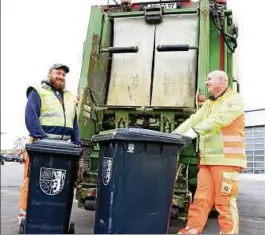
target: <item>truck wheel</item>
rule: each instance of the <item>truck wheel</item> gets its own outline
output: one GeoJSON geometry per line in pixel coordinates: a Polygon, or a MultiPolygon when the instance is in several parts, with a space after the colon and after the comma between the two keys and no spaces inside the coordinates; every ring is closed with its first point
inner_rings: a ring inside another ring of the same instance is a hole
{"type": "Polygon", "coordinates": [[[85,210],[91,211],[95,211],[95,199],[87,199],[85,202],[84,209],[85,207],[85,210]]]}
{"type": "Polygon", "coordinates": [[[171,209],[171,219],[177,219],[179,215],[179,210],[176,206],[172,206],[171,209]]]}
{"type": "Polygon", "coordinates": [[[68,234],[75,234],[75,223],[73,222],[71,222],[69,227],[68,234]]]}

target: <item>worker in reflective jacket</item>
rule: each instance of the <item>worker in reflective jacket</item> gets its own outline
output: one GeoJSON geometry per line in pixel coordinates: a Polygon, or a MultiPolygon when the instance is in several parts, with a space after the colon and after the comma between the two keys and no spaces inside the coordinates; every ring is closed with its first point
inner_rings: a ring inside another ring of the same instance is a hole
{"type": "Polygon", "coordinates": [[[211,96],[196,113],[192,115],[175,130],[172,132],[185,135],[194,139],[198,137],[200,154],[197,190],[196,191],[193,202],[189,208],[187,227],[179,231],[179,234],[193,234],[202,233],[207,221],[208,215],[214,205],[219,214],[219,223],[222,234],[237,234],[239,231],[239,218],[237,206],[238,186],[238,182],[239,174],[242,168],[246,168],[246,159],[244,145],[244,107],[243,100],[239,94],[228,87],[228,77],[226,73],[222,71],[212,71],[208,76],[206,83],[208,91],[211,96]]]}
{"type": "MultiPolygon", "coordinates": [[[[32,86],[28,88],[26,93],[28,98],[26,107],[25,118],[26,126],[30,135],[30,143],[36,139],[40,139],[44,138],[71,141],[76,144],[80,145],[79,129],[77,121],[76,106],[74,98],[70,91],[65,90],[65,75],[69,72],[69,68],[62,64],[54,64],[49,70],[48,75],[48,79],[41,82],[41,84],[36,86],[32,86]]],[[[24,160],[24,177],[21,189],[20,202],[20,212],[18,216],[19,224],[26,215],[27,200],[28,190],[28,167],[29,161],[27,153],[25,153],[24,160]]]]}

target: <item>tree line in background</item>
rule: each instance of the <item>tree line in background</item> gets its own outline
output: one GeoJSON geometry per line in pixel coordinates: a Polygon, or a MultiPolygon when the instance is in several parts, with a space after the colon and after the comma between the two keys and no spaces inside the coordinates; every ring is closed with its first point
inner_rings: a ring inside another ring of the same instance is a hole
{"type": "Polygon", "coordinates": [[[28,140],[28,137],[22,136],[17,138],[16,138],[15,142],[14,140],[13,148],[9,149],[1,149],[1,154],[7,154],[14,155],[18,157],[22,157],[25,150],[25,146],[28,140]]]}

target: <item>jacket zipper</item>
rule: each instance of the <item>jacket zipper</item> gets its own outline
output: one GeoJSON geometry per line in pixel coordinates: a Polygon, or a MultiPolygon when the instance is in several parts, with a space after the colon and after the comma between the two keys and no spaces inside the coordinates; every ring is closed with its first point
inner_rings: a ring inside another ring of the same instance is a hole
{"type": "MultiPolygon", "coordinates": [[[[62,106],[63,110],[64,118],[64,129],[66,126],[66,117],[65,110],[64,101],[64,97],[62,93],[61,99],[62,97],[62,102],[56,95],[55,93],[55,95],[56,97],[62,106]]],[[[62,135],[61,137],[61,141],[63,139],[64,135],[62,135]]]]}
{"type": "MultiPolygon", "coordinates": [[[[66,117],[65,110],[64,99],[63,92],[62,95],[62,102],[61,103],[63,108],[64,120],[64,129],[66,126],[66,117]]],[[[61,140],[63,139],[64,135],[62,135],[61,140]]]]}
{"type": "MultiPolygon", "coordinates": [[[[65,109],[64,102],[62,99],[62,103],[64,118],[64,129],[66,126],[66,118],[65,109]]],[[[63,139],[64,135],[62,135],[61,140],[63,139]]]]}
{"type": "MultiPolygon", "coordinates": [[[[205,140],[203,145],[204,147],[203,155],[204,163],[206,162],[206,145],[205,140]]],[[[212,112],[212,107],[214,106],[214,102],[216,101],[212,101],[212,102],[209,106],[207,118],[208,118],[211,112],[212,112]]]]}

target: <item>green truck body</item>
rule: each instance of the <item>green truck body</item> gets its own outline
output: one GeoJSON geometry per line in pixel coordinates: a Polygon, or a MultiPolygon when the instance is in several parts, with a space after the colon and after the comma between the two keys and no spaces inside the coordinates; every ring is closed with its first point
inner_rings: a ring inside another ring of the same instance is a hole
{"type": "MultiPolygon", "coordinates": [[[[237,28],[233,22],[232,11],[228,9],[225,2],[202,0],[196,3],[187,1],[146,2],[140,3],[97,6],[92,6],[88,28],[84,46],[81,75],[78,90],[79,101],[78,110],[80,132],[84,153],[80,162],[80,169],[76,197],[78,201],[78,206],[87,210],[95,210],[95,204],[99,147],[91,142],[91,137],[100,132],[118,128],[136,127],[157,130],[163,132],[170,133],[200,107],[204,97],[208,96],[205,84],[208,72],[219,69],[226,71],[229,77],[229,87],[234,87],[235,82],[233,69],[234,53],[236,49],[237,28]]],[[[195,139],[191,145],[184,149],[178,157],[179,161],[177,168],[176,182],[172,207],[172,213],[179,217],[184,216],[195,192],[197,180],[197,148],[198,144],[195,139]]]]}

